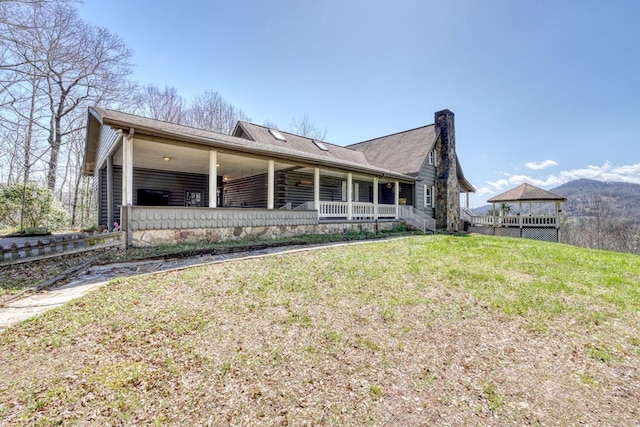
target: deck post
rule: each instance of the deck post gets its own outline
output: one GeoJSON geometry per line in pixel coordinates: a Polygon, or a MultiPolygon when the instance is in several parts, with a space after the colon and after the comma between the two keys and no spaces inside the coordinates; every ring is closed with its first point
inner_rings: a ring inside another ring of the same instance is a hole
{"type": "Polygon", "coordinates": [[[113,202],[113,156],[109,155],[107,158],[107,167],[106,171],[107,187],[107,228],[109,232],[113,231],[114,214],[113,207],[114,209],[113,202]]]}
{"type": "Polygon", "coordinates": [[[120,226],[122,230],[126,231],[124,247],[130,246],[132,241],[131,218],[131,208],[133,204],[133,154],[134,150],[133,146],[134,128],[130,128],[128,135],[124,135],[123,139],[122,162],[122,184],[123,188],[122,195],[122,201],[120,226]],[[123,219],[122,212],[125,211],[124,220],[123,219]]]}
{"type": "Polygon", "coordinates": [[[351,220],[353,215],[353,207],[352,203],[353,197],[353,176],[351,172],[350,171],[347,175],[347,185],[346,183],[347,189],[347,220],[351,220]]]}
{"type": "Polygon", "coordinates": [[[347,220],[351,220],[352,218],[353,210],[352,212],[353,207],[352,203],[353,195],[352,173],[350,171],[347,175],[347,184],[346,182],[347,190],[347,220]]]}
{"type": "Polygon", "coordinates": [[[133,132],[132,128],[129,135],[125,135],[123,139],[123,157],[122,180],[123,189],[122,194],[122,206],[128,206],[133,204],[133,132]]]}
{"type": "Polygon", "coordinates": [[[209,152],[209,208],[217,208],[217,152],[211,149],[209,152]]]}
{"type": "Polygon", "coordinates": [[[394,199],[395,207],[395,219],[398,219],[399,215],[399,181],[395,181],[394,194],[395,192],[394,196],[395,200],[394,199]]]}
{"type": "Polygon", "coordinates": [[[379,194],[378,196],[379,188],[379,180],[376,176],[373,179],[373,194],[374,216],[374,220],[378,220],[378,214],[379,194]]]}
{"type": "MultiPolygon", "coordinates": [[[[522,230],[523,224],[522,205],[522,201],[519,201],[519,208],[518,212],[519,218],[519,226],[522,230]]],[[[531,208],[530,210],[530,216],[531,214],[531,208]]]]}
{"type": "Polygon", "coordinates": [[[314,168],[314,209],[318,211],[319,211],[320,205],[320,169],[321,168],[318,167],[314,168]]]}
{"type": "Polygon", "coordinates": [[[268,162],[268,166],[267,199],[267,209],[274,209],[274,180],[275,182],[274,175],[274,160],[270,159],[268,162]]]}

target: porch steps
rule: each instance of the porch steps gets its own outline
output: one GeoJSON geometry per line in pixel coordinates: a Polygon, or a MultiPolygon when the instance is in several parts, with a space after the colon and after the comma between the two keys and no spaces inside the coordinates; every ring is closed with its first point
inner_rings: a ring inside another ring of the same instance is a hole
{"type": "Polygon", "coordinates": [[[398,215],[399,215],[399,219],[408,225],[424,233],[430,232],[431,233],[435,233],[435,219],[430,217],[424,213],[411,206],[400,205],[398,215]]]}

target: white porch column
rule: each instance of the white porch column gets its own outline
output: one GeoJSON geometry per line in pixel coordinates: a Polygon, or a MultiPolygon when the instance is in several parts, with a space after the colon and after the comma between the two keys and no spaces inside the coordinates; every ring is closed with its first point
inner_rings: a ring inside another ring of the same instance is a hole
{"type": "Polygon", "coordinates": [[[314,209],[318,211],[319,211],[320,199],[320,170],[317,166],[314,170],[314,209]]]}
{"type": "Polygon", "coordinates": [[[379,180],[376,176],[373,179],[373,194],[374,216],[374,220],[378,220],[378,209],[379,199],[378,195],[379,185],[379,180]]]}
{"type": "Polygon", "coordinates": [[[209,208],[217,208],[217,152],[212,149],[209,153],[209,208]]]}
{"type": "Polygon", "coordinates": [[[395,193],[394,195],[395,199],[395,205],[396,209],[395,218],[398,219],[399,215],[399,181],[395,181],[395,189],[394,187],[395,193]]]}
{"type": "Polygon", "coordinates": [[[133,203],[133,131],[123,137],[123,155],[122,178],[122,206],[131,206],[133,203]]]}
{"type": "Polygon", "coordinates": [[[353,196],[352,191],[353,193],[352,184],[352,174],[350,171],[347,175],[347,185],[346,183],[347,189],[347,220],[351,220],[352,218],[352,214],[353,210],[352,201],[353,196]]]}
{"type": "Polygon", "coordinates": [[[107,227],[108,231],[113,231],[114,214],[113,197],[113,156],[107,156],[106,181],[107,179],[107,227]]]}
{"type": "Polygon", "coordinates": [[[122,162],[122,202],[120,224],[121,230],[126,231],[125,240],[125,246],[129,247],[132,243],[131,216],[133,201],[133,143],[134,129],[130,128],[128,135],[124,135],[123,139],[122,154],[123,159],[122,162]]]}
{"type": "Polygon", "coordinates": [[[469,192],[467,190],[466,195],[466,201],[465,205],[466,209],[469,209],[469,200],[470,200],[469,196],[469,192]]]}
{"type": "Polygon", "coordinates": [[[274,160],[268,160],[268,167],[267,200],[267,209],[274,209],[274,181],[275,183],[274,174],[274,169],[275,165],[274,160]]]}

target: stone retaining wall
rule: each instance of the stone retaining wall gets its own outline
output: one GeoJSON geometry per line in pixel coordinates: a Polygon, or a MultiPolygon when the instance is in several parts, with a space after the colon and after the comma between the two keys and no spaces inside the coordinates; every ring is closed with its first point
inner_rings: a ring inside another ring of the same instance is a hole
{"type": "Polygon", "coordinates": [[[395,226],[399,225],[400,221],[383,221],[379,222],[367,221],[368,222],[330,223],[323,223],[307,225],[254,226],[248,226],[205,228],[144,230],[132,231],[132,242],[133,247],[152,246],[163,244],[196,243],[215,243],[232,240],[240,240],[271,239],[316,234],[338,234],[353,231],[362,231],[371,232],[391,230],[395,226]]]}

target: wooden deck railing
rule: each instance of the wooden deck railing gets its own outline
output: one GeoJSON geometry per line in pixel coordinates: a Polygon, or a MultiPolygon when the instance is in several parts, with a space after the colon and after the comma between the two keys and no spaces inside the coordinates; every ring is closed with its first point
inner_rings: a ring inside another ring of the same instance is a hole
{"type": "Polygon", "coordinates": [[[13,244],[9,247],[4,247],[0,245],[0,265],[14,264],[24,262],[35,261],[52,257],[77,253],[118,246],[122,246],[122,232],[112,232],[108,233],[78,234],[70,236],[65,236],[57,241],[52,237],[41,239],[34,243],[26,242],[21,245],[13,244]]]}
{"type": "Polygon", "coordinates": [[[517,227],[525,226],[528,227],[557,227],[557,220],[556,216],[552,216],[546,215],[542,216],[514,215],[509,215],[507,216],[474,216],[470,218],[471,225],[478,226],[494,226],[517,227]]]}

